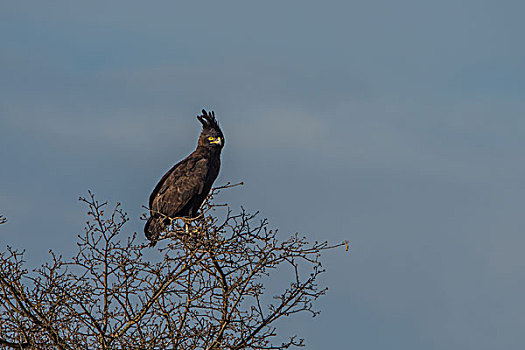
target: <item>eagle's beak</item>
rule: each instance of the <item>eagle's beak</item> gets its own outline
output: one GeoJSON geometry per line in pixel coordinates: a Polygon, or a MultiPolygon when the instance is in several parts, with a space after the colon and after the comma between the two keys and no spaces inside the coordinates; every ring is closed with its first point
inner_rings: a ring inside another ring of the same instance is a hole
{"type": "Polygon", "coordinates": [[[217,139],[213,141],[212,141],[209,143],[216,144],[222,145],[223,141],[221,137],[217,137],[217,139]]]}

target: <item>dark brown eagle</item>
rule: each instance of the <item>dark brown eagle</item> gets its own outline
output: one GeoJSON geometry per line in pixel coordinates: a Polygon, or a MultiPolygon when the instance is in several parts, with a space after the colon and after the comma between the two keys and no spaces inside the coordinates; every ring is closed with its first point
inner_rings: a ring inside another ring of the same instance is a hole
{"type": "Polygon", "coordinates": [[[149,198],[150,217],[145,224],[144,231],[153,246],[162,233],[174,218],[181,217],[192,218],[197,216],[197,212],[204,200],[208,195],[213,183],[218,175],[220,167],[220,154],[224,144],[224,137],[213,112],[209,113],[202,109],[202,115],[196,117],[203,126],[196,150],[183,160],[176,164],[163,176],[154,189],[149,198]]]}

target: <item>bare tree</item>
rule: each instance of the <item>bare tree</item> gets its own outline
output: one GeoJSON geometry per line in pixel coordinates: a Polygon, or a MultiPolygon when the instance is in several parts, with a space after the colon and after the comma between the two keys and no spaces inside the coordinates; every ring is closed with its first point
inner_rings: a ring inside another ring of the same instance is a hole
{"type": "Polygon", "coordinates": [[[192,220],[188,231],[174,223],[156,251],[139,242],[135,234],[123,239],[122,229],[129,219],[119,204],[111,209],[106,202],[99,202],[91,192],[88,197],[79,199],[89,207],[85,232],[79,236],[78,252],[72,259],[66,260],[51,252],[51,261],[30,272],[24,268],[23,253],[9,248],[0,255],[0,345],[4,348],[23,349],[280,349],[303,346],[303,340],[294,336],[278,341],[275,320],[302,312],[318,315],[312,303],[327,290],[317,285],[318,276],[324,271],[319,260],[321,252],[347,243],[330,245],[326,242],[309,243],[297,234],[282,240],[275,230],[269,229],[267,221],[244,211],[234,214],[228,206],[220,206],[224,211],[220,214],[210,198],[203,205],[200,216],[192,220]],[[272,290],[278,283],[270,282],[270,276],[286,276],[291,279],[277,291],[272,290]]]}

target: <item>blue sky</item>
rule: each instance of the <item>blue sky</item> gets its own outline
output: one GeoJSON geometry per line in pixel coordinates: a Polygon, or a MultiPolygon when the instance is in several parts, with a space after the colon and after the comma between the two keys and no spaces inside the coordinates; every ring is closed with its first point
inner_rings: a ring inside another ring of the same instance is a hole
{"type": "Polygon", "coordinates": [[[351,240],[352,252],[336,251],[326,254],[324,283],[331,289],[319,303],[322,314],[317,318],[302,317],[281,327],[306,337],[308,349],[452,349],[516,349],[524,347],[525,307],[524,209],[525,88],[524,3],[516,1],[399,1],[264,1],[179,2],[95,1],[84,3],[65,1],[0,1],[0,160],[0,213],[10,218],[0,229],[0,244],[26,249],[29,264],[41,264],[50,249],[70,255],[87,216],[76,198],[91,189],[101,199],[121,201],[132,219],[127,231],[141,231],[140,213],[152,188],[165,171],[193,150],[200,127],[195,117],[202,108],[214,109],[227,137],[219,183],[244,181],[247,185],[224,193],[220,200],[261,212],[284,234],[299,231],[314,240],[351,240]]]}

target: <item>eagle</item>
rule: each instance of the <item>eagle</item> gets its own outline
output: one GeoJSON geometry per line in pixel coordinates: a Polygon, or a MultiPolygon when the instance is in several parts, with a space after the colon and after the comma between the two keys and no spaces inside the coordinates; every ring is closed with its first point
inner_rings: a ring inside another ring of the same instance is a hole
{"type": "Polygon", "coordinates": [[[203,126],[195,151],[183,160],[173,166],[160,180],[149,197],[149,204],[150,216],[145,225],[144,230],[146,238],[150,240],[152,247],[156,243],[160,235],[175,218],[194,218],[203,202],[209,193],[212,186],[219,173],[221,151],[224,146],[224,136],[215,117],[214,111],[208,112],[203,109],[202,115],[196,116],[203,126]]]}

